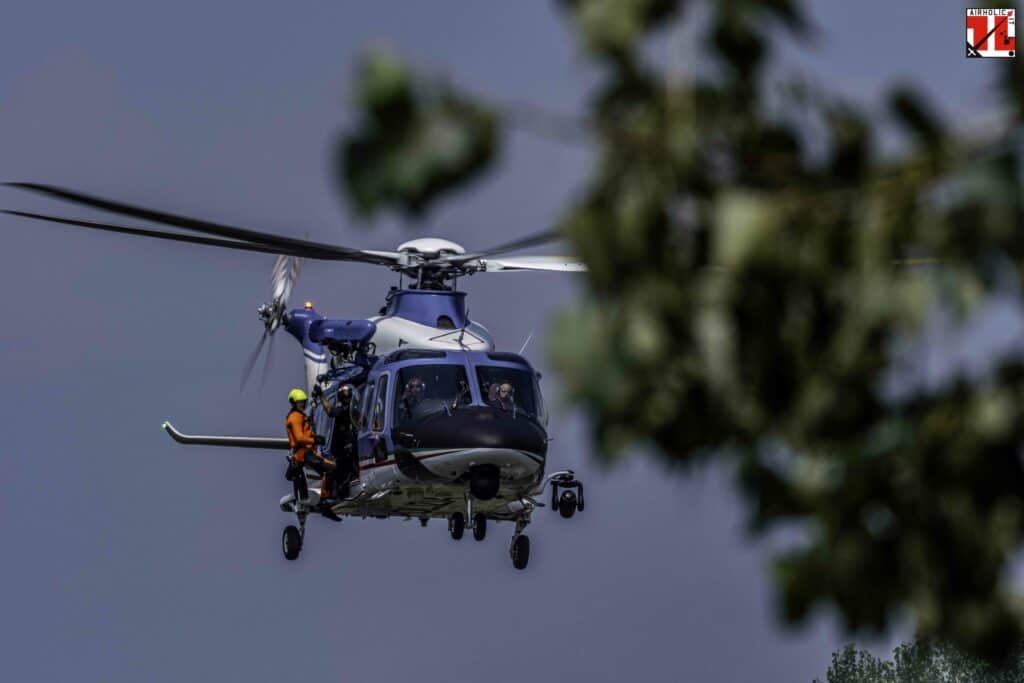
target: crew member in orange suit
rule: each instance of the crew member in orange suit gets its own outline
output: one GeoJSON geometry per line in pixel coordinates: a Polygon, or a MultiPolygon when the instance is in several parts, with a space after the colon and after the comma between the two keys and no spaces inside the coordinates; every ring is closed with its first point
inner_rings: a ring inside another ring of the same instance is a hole
{"type": "Polygon", "coordinates": [[[305,412],[308,398],[305,392],[297,388],[290,391],[288,397],[291,407],[286,419],[286,430],[292,455],[292,460],[298,471],[292,473],[297,479],[303,498],[307,497],[301,467],[309,467],[322,475],[321,499],[320,512],[331,519],[340,520],[327,503],[327,498],[333,498],[332,491],[337,466],[334,461],[324,457],[316,450],[316,446],[324,443],[323,437],[315,434],[311,423],[305,412]]]}

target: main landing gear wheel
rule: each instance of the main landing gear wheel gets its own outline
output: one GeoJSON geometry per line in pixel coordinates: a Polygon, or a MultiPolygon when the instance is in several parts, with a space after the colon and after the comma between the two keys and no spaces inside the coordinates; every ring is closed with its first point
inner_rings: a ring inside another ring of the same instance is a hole
{"type": "Polygon", "coordinates": [[[460,512],[456,512],[449,517],[449,530],[452,540],[459,540],[463,537],[465,526],[465,516],[460,512]]]}
{"type": "Polygon", "coordinates": [[[293,525],[289,525],[284,530],[282,538],[282,547],[285,558],[289,560],[294,560],[298,558],[302,547],[302,537],[298,528],[293,525]]]}
{"type": "Polygon", "coordinates": [[[513,565],[516,569],[521,570],[525,569],[529,561],[530,551],[530,544],[529,537],[523,534],[513,536],[512,543],[510,549],[510,553],[513,565]]]}
{"type": "Polygon", "coordinates": [[[476,541],[481,541],[485,539],[487,528],[487,519],[484,514],[480,513],[473,516],[473,536],[476,541]]]}

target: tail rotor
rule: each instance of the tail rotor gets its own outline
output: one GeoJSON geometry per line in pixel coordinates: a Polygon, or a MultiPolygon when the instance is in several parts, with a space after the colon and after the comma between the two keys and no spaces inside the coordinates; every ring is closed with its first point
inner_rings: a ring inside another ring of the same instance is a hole
{"type": "Polygon", "coordinates": [[[293,256],[278,255],[271,273],[271,301],[261,304],[257,310],[258,317],[265,327],[256,347],[248,358],[243,369],[240,390],[244,388],[268,338],[270,342],[263,370],[263,382],[265,382],[270,367],[274,333],[284,321],[287,311],[288,300],[300,271],[301,259],[293,256]]]}

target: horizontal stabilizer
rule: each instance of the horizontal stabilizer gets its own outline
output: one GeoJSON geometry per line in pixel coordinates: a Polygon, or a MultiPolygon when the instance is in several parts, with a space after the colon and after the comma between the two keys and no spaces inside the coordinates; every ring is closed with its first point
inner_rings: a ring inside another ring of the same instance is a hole
{"type": "Polygon", "coordinates": [[[189,435],[182,433],[176,429],[168,422],[164,422],[161,426],[176,442],[189,445],[221,446],[243,448],[285,450],[289,448],[288,438],[258,437],[189,435]]]}

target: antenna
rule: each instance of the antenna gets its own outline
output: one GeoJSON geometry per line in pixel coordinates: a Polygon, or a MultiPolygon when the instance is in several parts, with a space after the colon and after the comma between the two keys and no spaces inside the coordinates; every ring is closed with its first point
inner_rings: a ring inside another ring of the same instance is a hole
{"type": "Polygon", "coordinates": [[[532,330],[524,342],[520,350],[519,351],[519,355],[522,355],[534,335],[534,331],[532,330]]]}

